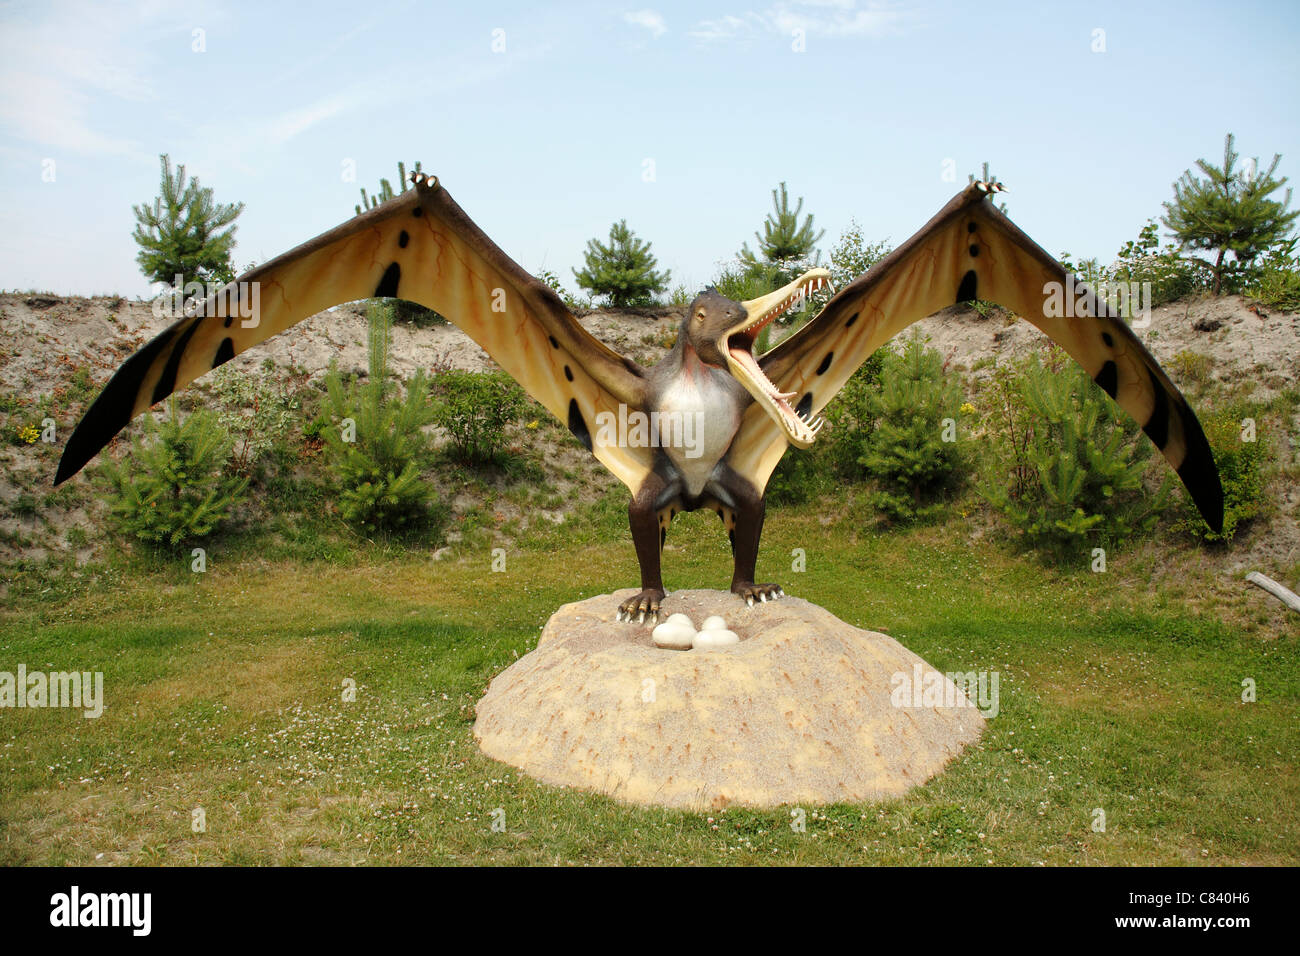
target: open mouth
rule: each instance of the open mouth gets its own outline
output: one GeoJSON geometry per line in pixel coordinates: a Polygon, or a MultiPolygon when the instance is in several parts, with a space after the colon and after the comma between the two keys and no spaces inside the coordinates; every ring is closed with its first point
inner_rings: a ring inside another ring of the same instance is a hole
{"type": "Polygon", "coordinates": [[[800,415],[789,403],[798,393],[783,392],[765,376],[753,353],[753,347],[761,330],[779,316],[804,304],[809,295],[829,285],[830,275],[826,269],[818,268],[807,272],[789,284],[761,298],[743,303],[746,313],[746,319],[727,333],[725,352],[732,372],[755,398],[784,429],[790,442],[801,448],[809,447],[824,423],[820,418],[814,420],[811,412],[800,415]]]}

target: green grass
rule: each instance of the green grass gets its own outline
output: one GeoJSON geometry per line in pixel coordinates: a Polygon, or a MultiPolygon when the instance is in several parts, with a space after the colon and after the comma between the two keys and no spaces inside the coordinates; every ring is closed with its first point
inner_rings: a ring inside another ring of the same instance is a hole
{"type": "MultiPolygon", "coordinates": [[[[0,668],[104,670],[106,711],[97,721],[59,710],[0,710],[0,864],[134,863],[881,864],[1293,864],[1300,860],[1299,687],[1294,633],[1269,640],[1131,585],[1145,572],[1140,557],[1111,556],[1107,575],[1048,568],[969,534],[964,520],[887,535],[868,534],[867,511],[851,499],[829,525],[812,507],[775,510],[768,518],[759,575],[859,626],[887,631],[941,670],[997,670],[1001,680],[1000,710],[983,739],[937,777],[899,801],[808,809],[807,833],[792,832],[788,810],[693,813],[633,808],[596,795],[547,787],[479,754],[472,736],[473,706],[492,677],[534,646],[541,626],[558,605],[633,584],[638,576],[618,501],[610,496],[559,530],[543,528],[494,575],[486,542],[443,562],[385,547],[360,546],[351,562],[278,560],[239,549],[238,562],[213,549],[207,574],[135,557],[90,579],[22,589],[0,617],[0,668]],[[789,573],[790,551],[807,552],[807,572],[789,573]],[[1240,701],[1244,678],[1257,682],[1258,703],[1240,701]],[[1106,833],[1091,830],[1095,807],[1106,811],[1106,833]],[[206,832],[191,831],[194,809],[206,812],[206,832]],[[355,703],[341,699],[345,678],[358,687],[355,703]],[[505,832],[491,831],[496,808],[505,813],[505,832]]],[[[715,517],[680,516],[670,533],[664,569],[670,587],[724,587],[731,574],[725,536],[715,517]]]]}

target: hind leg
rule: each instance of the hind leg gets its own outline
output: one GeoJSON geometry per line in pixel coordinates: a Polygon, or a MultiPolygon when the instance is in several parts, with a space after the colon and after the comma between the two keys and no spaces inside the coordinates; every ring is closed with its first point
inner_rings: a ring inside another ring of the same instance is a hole
{"type": "Polygon", "coordinates": [[[784,596],[784,590],[775,583],[756,584],[754,580],[757,557],[765,513],[765,502],[750,483],[734,473],[726,476],[726,488],[734,502],[734,507],[719,509],[728,533],[733,553],[734,569],[730,590],[742,598],[750,607],[756,602],[764,602],[784,596]]]}
{"type": "Polygon", "coordinates": [[[616,619],[637,623],[657,623],[659,614],[660,604],[665,596],[661,575],[661,552],[666,539],[667,528],[676,509],[664,507],[656,509],[655,505],[667,488],[667,484],[659,475],[651,473],[633,498],[629,506],[629,522],[641,572],[641,592],[620,604],[616,619]]]}

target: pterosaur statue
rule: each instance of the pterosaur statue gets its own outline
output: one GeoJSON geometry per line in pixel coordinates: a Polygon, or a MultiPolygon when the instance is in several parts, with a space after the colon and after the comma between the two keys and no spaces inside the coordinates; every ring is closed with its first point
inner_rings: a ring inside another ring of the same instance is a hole
{"type": "Polygon", "coordinates": [[[1061,306],[1063,289],[1076,290],[1073,278],[988,200],[999,184],[973,183],[944,206],[920,231],[831,298],[815,318],[760,357],[752,351],[762,328],[830,280],[826,269],[814,269],[764,298],[738,303],[709,289],[689,304],[675,344],[661,361],[648,369],[616,353],[585,330],[554,292],[510,259],[470,219],[434,177],[415,173],[413,189],[243,275],[131,356],[109,381],[68,440],[55,480],[59,484],[77,472],[134,417],[208,371],[309,316],[339,304],[371,297],[398,297],[434,309],[462,329],[532,396],[559,418],[630,491],[629,521],[640,568],[642,591],[619,606],[619,619],[654,623],[664,595],[660,564],[667,528],[678,511],[715,509],[729,532],[735,562],[731,590],[748,604],[782,596],[780,586],[754,582],[767,481],[788,446],[810,447],[822,426],[818,414],[874,351],[905,327],[958,301],[990,300],[1029,320],[1065,350],[1144,430],[1176,471],[1210,527],[1222,528],[1223,497],[1218,472],[1202,428],[1187,402],[1128,326],[1084,287],[1061,306]],[[256,288],[260,307],[250,320],[237,300],[256,288]],[[620,427],[638,414],[645,428],[620,427]]]}

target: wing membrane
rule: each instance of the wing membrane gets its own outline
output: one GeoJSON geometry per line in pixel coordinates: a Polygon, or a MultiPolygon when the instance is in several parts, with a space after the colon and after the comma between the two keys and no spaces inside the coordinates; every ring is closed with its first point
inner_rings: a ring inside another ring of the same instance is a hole
{"type": "Polygon", "coordinates": [[[645,391],[642,369],[600,342],[580,325],[554,293],[507,257],[468,217],[432,177],[398,197],[245,274],[201,305],[201,314],[180,319],[125,362],[87,412],[69,440],[56,475],[56,484],[74,475],[132,419],[168,395],[239,354],[307,317],[339,304],[376,296],[401,297],[436,310],[466,332],[533,397],[560,418],[619,479],[635,490],[652,466],[651,449],[592,444],[592,430],[597,414],[643,407],[645,391]]]}
{"type": "MultiPolygon", "coordinates": [[[[815,413],[824,407],[875,350],[908,326],[954,303],[976,298],[993,301],[1027,319],[1063,348],[1144,430],[1178,474],[1210,527],[1221,529],[1223,500],[1218,472],[1200,423],[1182,395],[1127,325],[989,202],[985,185],[975,183],[945,206],[922,230],[834,297],[817,317],[759,359],[765,375],[784,392],[797,392],[799,408],[815,413]]],[[[730,455],[733,466],[762,489],[786,448],[784,433],[761,407],[748,408],[730,455]]]]}

